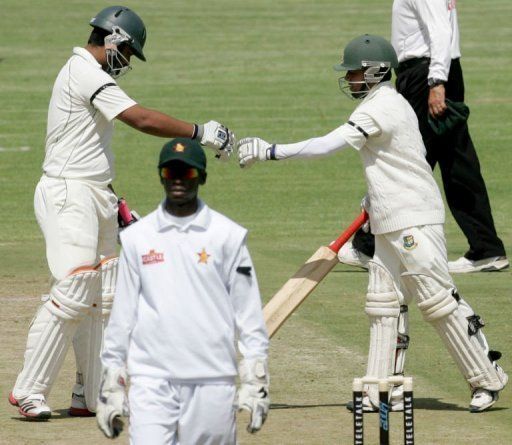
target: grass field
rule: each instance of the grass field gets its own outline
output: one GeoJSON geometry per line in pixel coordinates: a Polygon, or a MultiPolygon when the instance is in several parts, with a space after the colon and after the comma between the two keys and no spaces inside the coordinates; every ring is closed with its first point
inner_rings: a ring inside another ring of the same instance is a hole
{"type": "MultiPolygon", "coordinates": [[[[124,1],[143,17],[148,28],[147,63],[134,62],[134,70],[119,83],[139,103],[196,123],[214,119],[227,123],[239,137],[257,135],[271,141],[292,142],[323,134],[341,124],[355,105],[337,91],[337,77],[332,68],[348,39],[367,32],[389,37],[391,1],[306,0],[184,1],[147,0],[143,2],[124,1]]],[[[72,419],[65,415],[73,379],[73,357],[70,353],[49,400],[56,415],[47,423],[26,423],[6,401],[21,363],[28,325],[48,284],[43,240],[33,216],[32,199],[43,159],[47,107],[56,74],[68,58],[73,46],[84,46],[89,33],[88,20],[107,4],[103,2],[70,0],[37,2],[2,0],[0,60],[0,290],[2,309],[0,316],[0,442],[4,444],[106,444],[93,419],[72,419]]],[[[275,337],[271,348],[272,408],[267,424],[258,435],[249,437],[240,418],[240,444],[351,444],[352,421],[344,405],[351,398],[351,379],[364,373],[369,328],[363,310],[367,274],[339,265],[275,337]]],[[[358,154],[350,150],[323,160],[272,163],[241,171],[234,162],[219,165],[209,153],[209,178],[201,196],[214,208],[232,217],[250,230],[250,246],[265,301],[270,297],[320,245],[328,242],[356,216],[365,185],[358,154]]],[[[467,99],[471,111],[470,126],[490,195],[496,227],[508,250],[512,249],[510,184],[512,132],[512,97],[508,75],[512,66],[511,0],[487,2],[458,1],[467,99]]],[[[512,391],[507,387],[493,410],[481,415],[468,414],[469,390],[434,332],[411,307],[411,337],[407,373],[415,378],[417,444],[447,445],[472,442],[504,445],[512,443],[512,391]]],[[[113,144],[117,160],[116,190],[142,215],[154,209],[162,195],[155,169],[158,151],[165,141],[138,133],[119,122],[113,144]]],[[[454,277],[461,291],[487,324],[485,331],[493,347],[503,352],[503,368],[512,371],[511,272],[454,277]]],[[[449,214],[446,229],[450,260],[462,255],[468,246],[460,231],[449,214]]],[[[400,443],[400,417],[392,414],[392,444],[400,443]]],[[[369,434],[376,438],[376,418],[367,421],[369,434]]],[[[128,443],[126,433],[116,443],[128,443]]]]}

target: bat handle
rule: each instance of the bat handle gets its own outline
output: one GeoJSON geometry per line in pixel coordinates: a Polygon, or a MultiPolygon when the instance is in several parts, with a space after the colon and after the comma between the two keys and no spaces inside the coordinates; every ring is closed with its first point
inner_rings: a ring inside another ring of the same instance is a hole
{"type": "Polygon", "coordinates": [[[133,221],[133,217],[129,208],[124,198],[120,198],[118,202],[118,211],[123,221],[126,225],[128,225],[133,221]]]}
{"type": "Polygon", "coordinates": [[[360,214],[341,235],[328,246],[333,252],[337,253],[341,248],[352,236],[368,219],[368,213],[363,210],[360,214]]]}

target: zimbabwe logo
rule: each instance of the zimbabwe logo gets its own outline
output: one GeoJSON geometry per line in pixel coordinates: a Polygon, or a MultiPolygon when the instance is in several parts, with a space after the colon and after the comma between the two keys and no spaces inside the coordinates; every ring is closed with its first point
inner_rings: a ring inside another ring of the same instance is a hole
{"type": "Polygon", "coordinates": [[[156,252],[153,248],[147,254],[143,255],[142,256],[142,261],[143,265],[148,265],[157,263],[164,262],[164,255],[165,254],[156,252]]]}
{"type": "Polygon", "coordinates": [[[417,243],[415,241],[413,236],[411,235],[407,235],[403,237],[403,247],[407,250],[411,250],[417,247],[417,243]]]}
{"type": "Polygon", "coordinates": [[[174,151],[179,153],[184,152],[186,147],[182,144],[181,143],[177,143],[173,148],[174,151]]]}
{"type": "Polygon", "coordinates": [[[201,252],[196,254],[199,256],[198,264],[199,263],[207,264],[208,263],[208,259],[211,255],[208,254],[204,248],[203,248],[201,252]]]}

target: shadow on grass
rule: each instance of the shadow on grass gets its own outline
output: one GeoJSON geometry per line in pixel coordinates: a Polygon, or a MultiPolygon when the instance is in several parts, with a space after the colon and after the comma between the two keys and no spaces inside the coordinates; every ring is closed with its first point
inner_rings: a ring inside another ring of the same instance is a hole
{"type": "Polygon", "coordinates": [[[332,407],[343,407],[346,405],[344,404],[320,404],[298,405],[294,405],[282,404],[278,403],[276,404],[272,404],[270,405],[270,409],[303,409],[313,408],[332,407]]]}
{"type": "MultiPolygon", "coordinates": [[[[444,411],[469,411],[467,407],[457,405],[457,404],[445,402],[436,398],[414,398],[414,410],[421,410],[444,411]]],[[[347,403],[333,404],[325,404],[293,405],[276,403],[278,404],[271,404],[269,409],[305,409],[312,408],[335,407],[347,407],[347,403]]],[[[486,412],[499,411],[509,409],[506,407],[494,407],[487,410],[486,412]]]]}
{"type": "Polygon", "coordinates": [[[70,416],[68,412],[68,408],[64,409],[52,410],[52,415],[50,419],[39,419],[27,418],[20,415],[19,417],[11,417],[12,420],[24,422],[34,422],[43,423],[43,422],[73,419],[78,418],[75,416],[70,416]]]}

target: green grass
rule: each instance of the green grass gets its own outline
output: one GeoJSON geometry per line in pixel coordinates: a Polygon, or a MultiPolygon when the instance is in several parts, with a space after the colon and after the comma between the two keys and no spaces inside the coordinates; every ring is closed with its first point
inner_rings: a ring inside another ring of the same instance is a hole
{"type": "MultiPolygon", "coordinates": [[[[137,102],[195,123],[213,119],[227,123],[240,137],[256,135],[270,141],[291,142],[324,134],[344,122],[355,105],[337,91],[337,75],[330,67],[339,60],[343,45],[354,36],[367,32],[389,36],[391,1],[366,0],[363,4],[346,0],[265,0],[175,1],[151,0],[143,2],[124,1],[142,15],[148,27],[147,63],[134,61],[134,70],[119,83],[137,102]]],[[[44,244],[32,211],[33,190],[39,178],[44,151],[47,106],[55,76],[75,46],[85,45],[89,31],[87,21],[105,4],[91,1],[18,2],[6,0],[2,3],[0,57],[0,147],[14,149],[28,145],[29,151],[0,151],[0,293],[10,311],[2,311],[0,369],[2,380],[0,396],[4,401],[20,365],[27,325],[36,307],[38,295],[46,291],[48,275],[44,255],[44,244]],[[12,297],[32,296],[17,306],[12,297]]],[[[250,229],[249,242],[265,301],[275,292],[318,247],[334,238],[355,216],[365,185],[358,154],[350,150],[322,160],[267,163],[242,172],[235,163],[219,164],[209,152],[209,177],[201,195],[209,204],[250,229]]],[[[337,419],[349,394],[352,376],[363,374],[368,337],[367,321],[363,312],[367,274],[339,265],[278,335],[273,347],[273,400],[276,404],[321,405],[325,408],[277,409],[271,413],[267,432],[251,440],[244,434],[241,443],[350,443],[350,417],[344,415],[341,430],[337,419]],[[302,439],[287,439],[287,426],[298,425],[302,439]],[[308,347],[322,340],[327,351],[315,356],[308,347]],[[331,363],[331,354],[345,359],[331,363]],[[323,371],[315,375],[317,364],[323,371]]],[[[510,0],[485,3],[469,0],[458,3],[467,100],[471,109],[470,128],[479,155],[491,200],[496,227],[507,248],[512,246],[510,185],[512,96],[506,74],[512,69],[509,19],[512,9],[510,0]]],[[[506,388],[495,410],[477,417],[464,412],[470,393],[431,327],[422,321],[415,307],[411,307],[411,344],[407,371],[417,379],[416,393],[420,403],[417,428],[423,443],[466,443],[471,436],[497,444],[512,443],[511,389],[506,388]]],[[[141,215],[150,212],[162,197],[155,166],[163,140],[144,135],[118,123],[113,143],[117,172],[115,188],[141,215]]],[[[463,294],[487,323],[485,330],[492,345],[502,351],[504,368],[512,370],[512,331],[510,319],[511,272],[454,277],[463,294]]],[[[88,421],[61,419],[27,429],[25,423],[13,419],[15,412],[1,404],[0,417],[5,442],[54,443],[57,437],[77,444],[99,440],[88,421]]],[[[459,229],[448,214],[446,232],[450,259],[460,256],[468,246],[459,229]]],[[[64,409],[71,383],[72,363],[68,363],[54,391],[55,409],[64,409]]]]}

